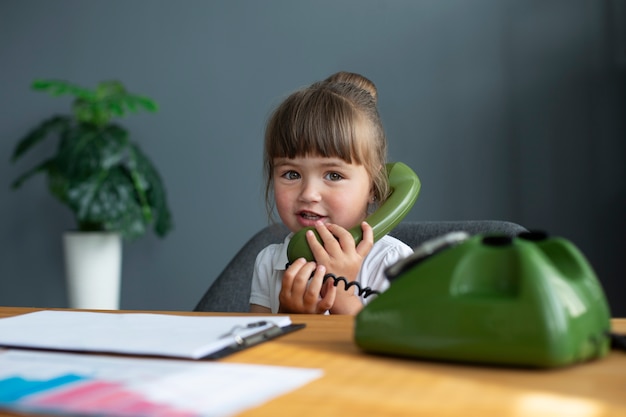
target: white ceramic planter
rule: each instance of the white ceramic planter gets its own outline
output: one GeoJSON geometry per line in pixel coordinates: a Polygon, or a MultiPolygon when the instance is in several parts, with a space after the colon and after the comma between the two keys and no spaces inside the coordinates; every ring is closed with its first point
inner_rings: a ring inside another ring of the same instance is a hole
{"type": "Polygon", "coordinates": [[[66,232],[63,237],[66,273],[69,304],[69,308],[88,309],[119,309],[121,274],[122,248],[122,240],[120,235],[116,233],[94,232],[66,232]]]}

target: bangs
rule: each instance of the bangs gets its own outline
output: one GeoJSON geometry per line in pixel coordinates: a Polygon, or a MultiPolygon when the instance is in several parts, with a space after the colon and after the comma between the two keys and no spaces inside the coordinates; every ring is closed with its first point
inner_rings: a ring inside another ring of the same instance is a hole
{"type": "Polygon", "coordinates": [[[265,131],[263,160],[264,164],[266,208],[271,219],[274,208],[273,192],[275,161],[279,159],[290,159],[314,157],[339,159],[348,164],[361,165],[365,168],[372,183],[373,197],[378,205],[383,203],[388,196],[389,186],[385,165],[387,158],[387,143],[377,106],[377,93],[375,85],[369,80],[359,74],[339,72],[321,81],[292,93],[276,108],[268,119],[265,131]]]}
{"type": "Polygon", "coordinates": [[[359,127],[365,124],[360,114],[349,101],[327,89],[307,89],[291,96],[277,109],[266,132],[266,149],[268,158],[292,158],[309,156],[332,157],[338,158],[348,163],[363,164],[365,160],[364,150],[368,148],[364,143],[371,139],[357,136],[367,134],[367,130],[359,127]]]}

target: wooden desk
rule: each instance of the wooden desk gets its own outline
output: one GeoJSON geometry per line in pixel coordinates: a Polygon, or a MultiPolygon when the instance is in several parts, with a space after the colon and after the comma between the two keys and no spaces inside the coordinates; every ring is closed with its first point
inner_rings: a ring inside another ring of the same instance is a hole
{"type": "MultiPolygon", "coordinates": [[[[282,417],[418,416],[534,416],[566,416],[583,417],[626,416],[626,353],[615,351],[601,360],[554,370],[533,370],[450,364],[370,355],[360,352],[353,341],[353,316],[291,315],[293,323],[307,323],[305,329],[225,358],[223,362],[280,365],[324,369],[323,377],[297,390],[243,413],[239,417],[267,416],[282,417]]],[[[26,308],[0,307],[0,318],[38,310],[26,308]]],[[[626,334],[626,319],[613,319],[613,329],[626,334]]],[[[204,313],[158,312],[160,313],[190,315],[204,313]]],[[[4,413],[0,416],[17,416],[21,414],[4,413]]]]}

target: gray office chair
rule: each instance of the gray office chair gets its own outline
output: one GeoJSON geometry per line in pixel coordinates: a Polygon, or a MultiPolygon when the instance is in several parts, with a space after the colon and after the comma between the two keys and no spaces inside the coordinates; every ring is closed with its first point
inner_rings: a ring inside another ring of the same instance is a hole
{"type": "MultiPolygon", "coordinates": [[[[254,235],[238,252],[208,289],[193,311],[224,312],[248,312],[251,282],[255,260],[258,253],[266,246],[273,243],[281,243],[289,231],[283,224],[275,224],[266,227],[254,235]]],[[[485,220],[477,221],[449,221],[401,222],[390,234],[413,248],[428,240],[452,231],[464,230],[471,235],[480,234],[499,234],[513,237],[527,229],[518,224],[506,221],[485,220]]]]}

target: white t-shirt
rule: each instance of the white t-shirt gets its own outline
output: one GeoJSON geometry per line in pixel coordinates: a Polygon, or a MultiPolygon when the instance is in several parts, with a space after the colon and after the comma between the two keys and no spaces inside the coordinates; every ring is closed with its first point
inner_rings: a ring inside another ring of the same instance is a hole
{"type": "MultiPolygon", "coordinates": [[[[277,313],[279,306],[279,294],[281,289],[283,276],[288,262],[287,255],[287,248],[293,233],[290,233],[281,244],[272,244],[264,248],[257,256],[253,275],[250,300],[250,304],[255,304],[265,307],[270,308],[272,313],[277,313]]],[[[408,245],[393,237],[386,235],[374,243],[373,247],[365,259],[356,279],[363,288],[369,287],[373,290],[382,292],[389,287],[389,282],[385,276],[384,272],[387,267],[412,254],[413,250],[408,245]]],[[[360,297],[362,302],[366,304],[376,296],[372,295],[366,298],[360,297]]]]}

